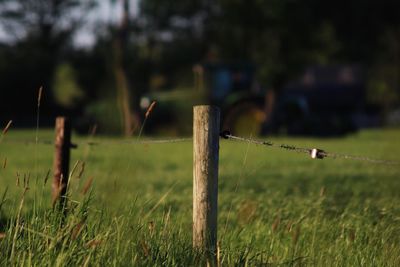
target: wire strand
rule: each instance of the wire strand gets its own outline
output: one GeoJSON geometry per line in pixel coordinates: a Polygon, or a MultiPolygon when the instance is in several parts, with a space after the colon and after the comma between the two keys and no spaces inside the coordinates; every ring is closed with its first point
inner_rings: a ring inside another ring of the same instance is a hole
{"type": "MultiPolygon", "coordinates": [[[[232,135],[228,130],[220,133],[221,138],[233,140],[233,141],[244,142],[256,145],[272,147],[309,155],[314,159],[321,159],[325,158],[353,160],[358,161],[368,162],[376,164],[393,165],[400,165],[400,162],[396,161],[379,159],[363,156],[344,154],[324,151],[324,150],[316,148],[308,148],[292,145],[275,143],[270,141],[264,141],[232,135]]],[[[109,141],[83,141],[70,145],[75,148],[78,145],[83,145],[96,146],[101,145],[132,144],[159,144],[178,143],[192,141],[191,137],[186,138],[164,139],[121,140],[109,141]]],[[[53,145],[54,141],[44,140],[21,140],[5,139],[2,144],[11,143],[34,144],[53,145]]]]}
{"type": "Polygon", "coordinates": [[[315,148],[307,148],[284,144],[277,144],[270,141],[261,141],[249,138],[246,138],[233,135],[228,131],[225,131],[220,134],[220,136],[225,139],[229,139],[241,142],[253,143],[252,144],[265,146],[274,147],[287,150],[288,151],[293,151],[298,153],[302,153],[310,155],[312,159],[313,158],[322,159],[326,157],[329,157],[334,159],[339,158],[352,160],[368,162],[377,164],[392,165],[399,165],[400,163],[396,161],[377,159],[372,158],[364,156],[359,156],[329,152],[327,152],[321,149],[315,148]]]}

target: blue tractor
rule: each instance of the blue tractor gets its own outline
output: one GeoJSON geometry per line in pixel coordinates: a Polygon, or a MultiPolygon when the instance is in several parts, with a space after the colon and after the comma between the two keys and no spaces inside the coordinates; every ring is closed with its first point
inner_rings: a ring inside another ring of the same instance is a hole
{"type": "Polygon", "coordinates": [[[169,124],[181,120],[184,127],[179,130],[187,133],[191,132],[191,106],[198,104],[211,104],[219,106],[222,111],[221,128],[226,129],[237,135],[252,136],[263,134],[316,135],[336,135],[354,131],[358,126],[357,119],[365,111],[365,86],[361,68],[354,66],[324,66],[309,67],[300,77],[297,81],[290,82],[276,92],[272,90],[267,90],[258,83],[255,77],[256,68],[251,64],[204,64],[193,67],[195,82],[194,89],[177,91],[161,92],[145,96],[142,100],[144,111],[152,99],[159,102],[159,118],[152,119],[153,127],[161,126],[162,122],[169,124]],[[172,112],[170,108],[180,106],[179,111],[172,112]]]}

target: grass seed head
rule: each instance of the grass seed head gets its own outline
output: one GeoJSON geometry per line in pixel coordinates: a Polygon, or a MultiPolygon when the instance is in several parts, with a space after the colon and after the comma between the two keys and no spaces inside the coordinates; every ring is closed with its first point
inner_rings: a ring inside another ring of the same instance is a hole
{"type": "Polygon", "coordinates": [[[145,114],[145,118],[147,118],[150,114],[154,108],[156,104],[156,101],[153,101],[150,105],[145,114]]]}
{"type": "Polygon", "coordinates": [[[2,134],[5,135],[8,131],[11,126],[13,121],[11,120],[10,119],[6,126],[3,130],[2,134]]]}
{"type": "Polygon", "coordinates": [[[78,223],[72,230],[71,236],[72,240],[75,240],[79,235],[82,231],[84,225],[84,221],[82,221],[78,223]]]}
{"type": "Polygon", "coordinates": [[[84,172],[85,168],[85,162],[81,162],[81,168],[77,177],[79,180],[81,178],[84,172]]]}
{"type": "Polygon", "coordinates": [[[281,220],[279,214],[274,221],[272,225],[272,232],[274,233],[278,231],[280,224],[281,220]]]}
{"type": "Polygon", "coordinates": [[[86,247],[91,248],[95,248],[101,244],[102,242],[102,240],[98,240],[95,239],[91,240],[86,243],[86,247]]]}
{"type": "Polygon", "coordinates": [[[296,245],[299,239],[300,235],[300,225],[297,225],[295,229],[292,233],[292,241],[293,245],[296,245]]]}
{"type": "Polygon", "coordinates": [[[37,106],[40,107],[42,96],[43,86],[42,86],[39,88],[37,102],[37,106]]]}
{"type": "Polygon", "coordinates": [[[148,228],[151,235],[153,235],[155,229],[155,225],[154,221],[150,221],[148,224],[148,228]]]}
{"type": "Polygon", "coordinates": [[[93,180],[93,176],[92,178],[91,176],[85,184],[82,190],[82,194],[85,195],[86,195],[86,194],[90,188],[92,184],[93,180]]]}
{"type": "Polygon", "coordinates": [[[287,223],[286,228],[287,232],[291,232],[293,225],[293,223],[290,219],[287,223]]]}

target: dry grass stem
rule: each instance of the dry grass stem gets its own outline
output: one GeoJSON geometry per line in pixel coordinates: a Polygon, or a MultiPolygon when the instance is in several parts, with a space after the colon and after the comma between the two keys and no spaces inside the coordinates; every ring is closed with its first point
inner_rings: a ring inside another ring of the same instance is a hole
{"type": "Polygon", "coordinates": [[[13,121],[11,120],[10,119],[6,126],[3,130],[2,134],[5,135],[8,131],[11,126],[13,121]]]}
{"type": "Polygon", "coordinates": [[[90,188],[92,184],[93,180],[94,177],[90,177],[86,183],[85,184],[82,190],[82,194],[85,195],[86,195],[86,194],[90,188]]]}
{"type": "Polygon", "coordinates": [[[85,221],[83,221],[79,222],[73,229],[72,228],[71,239],[74,240],[78,237],[81,232],[82,232],[85,221]]]}
{"type": "Polygon", "coordinates": [[[148,257],[150,254],[150,249],[149,247],[144,240],[141,240],[141,247],[143,251],[145,257],[148,257]]]}
{"type": "Polygon", "coordinates": [[[150,114],[154,108],[156,104],[156,101],[153,101],[150,105],[145,114],[145,118],[147,118],[150,114]]]}
{"type": "Polygon", "coordinates": [[[148,224],[148,227],[150,235],[153,235],[155,230],[155,225],[154,221],[150,221],[148,224]]]}
{"type": "MultiPolygon", "coordinates": [[[[77,160],[74,165],[69,175],[69,178],[72,178],[80,162],[81,161],[77,160]]],[[[68,179],[68,182],[70,182],[70,179],[68,179]]]]}
{"type": "Polygon", "coordinates": [[[147,214],[142,217],[145,218],[146,218],[154,212],[157,208],[165,199],[170,193],[173,189],[177,183],[175,183],[175,184],[171,186],[171,187],[158,201],[147,214]]]}
{"type": "Polygon", "coordinates": [[[217,244],[217,256],[216,254],[217,258],[217,267],[220,267],[221,266],[221,262],[220,247],[220,241],[218,241],[217,244]]]}
{"type": "Polygon", "coordinates": [[[42,96],[43,87],[42,85],[39,89],[37,101],[37,106],[40,107],[42,96]]]}
{"type": "Polygon", "coordinates": [[[84,262],[83,267],[85,267],[89,266],[89,262],[90,262],[91,255],[90,255],[88,256],[87,256],[84,262]]]}
{"type": "Polygon", "coordinates": [[[98,127],[96,123],[95,125],[93,125],[89,131],[89,136],[93,137],[96,133],[97,131],[97,127],[98,127]]]}
{"type": "Polygon", "coordinates": [[[81,178],[84,172],[85,168],[85,162],[81,162],[81,167],[79,173],[77,177],[79,180],[81,178]]]}
{"type": "Polygon", "coordinates": [[[153,101],[147,110],[145,114],[145,117],[143,122],[140,128],[138,136],[138,140],[139,140],[141,136],[145,125],[148,117],[154,108],[156,104],[156,101],[153,101]]]}
{"type": "Polygon", "coordinates": [[[287,232],[291,232],[292,231],[293,223],[293,222],[289,220],[286,227],[287,232]]]}
{"type": "Polygon", "coordinates": [[[102,242],[102,240],[98,240],[94,239],[86,243],[86,247],[91,248],[95,248],[101,244],[102,242]]]}
{"type": "Polygon", "coordinates": [[[50,176],[50,170],[51,172],[50,168],[47,172],[47,173],[44,180],[44,185],[46,185],[48,180],[50,176]]]}
{"type": "Polygon", "coordinates": [[[299,239],[300,235],[300,225],[297,225],[293,233],[292,234],[292,241],[293,245],[296,245],[299,239]]]}
{"type": "Polygon", "coordinates": [[[278,231],[280,224],[281,221],[280,216],[277,216],[272,225],[272,232],[275,233],[278,231]]]}
{"type": "Polygon", "coordinates": [[[16,186],[19,187],[20,185],[20,175],[18,171],[16,174],[16,186]]]}
{"type": "Polygon", "coordinates": [[[24,174],[23,179],[23,187],[25,188],[29,188],[30,174],[29,172],[27,176],[25,172],[24,174]]]}
{"type": "Polygon", "coordinates": [[[15,249],[18,236],[20,232],[20,226],[21,214],[25,199],[26,192],[28,191],[28,188],[25,188],[23,192],[18,210],[17,214],[16,221],[13,238],[11,251],[10,260],[12,264],[10,265],[14,265],[14,263],[15,249]]]}

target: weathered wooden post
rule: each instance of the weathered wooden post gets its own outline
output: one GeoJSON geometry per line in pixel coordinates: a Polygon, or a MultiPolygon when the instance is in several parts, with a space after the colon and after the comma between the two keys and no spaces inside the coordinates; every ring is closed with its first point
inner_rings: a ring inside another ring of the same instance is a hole
{"type": "Polygon", "coordinates": [[[219,144],[220,112],[217,107],[209,106],[194,106],[193,134],[193,245],[194,249],[204,252],[209,253],[209,255],[216,255],[217,241],[217,211],[218,189],[218,176],[219,144]]]}
{"type": "Polygon", "coordinates": [[[71,125],[69,119],[65,117],[57,117],[55,127],[55,148],[54,161],[53,165],[54,173],[52,185],[52,203],[54,207],[59,200],[60,204],[60,208],[65,206],[66,198],[65,198],[67,189],[69,174],[70,153],[71,143],[71,125]]]}

